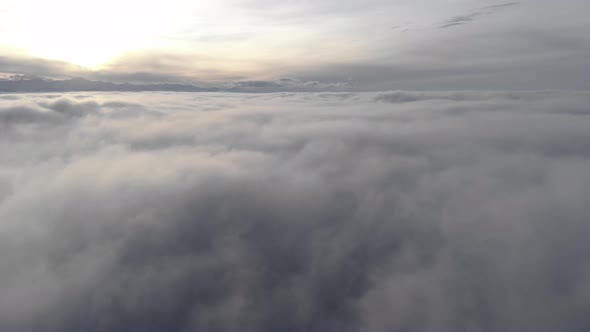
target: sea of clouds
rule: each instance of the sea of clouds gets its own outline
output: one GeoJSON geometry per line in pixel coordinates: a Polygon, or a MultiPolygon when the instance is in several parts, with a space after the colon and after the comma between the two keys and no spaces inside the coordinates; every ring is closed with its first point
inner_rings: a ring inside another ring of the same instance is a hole
{"type": "Polygon", "coordinates": [[[380,93],[283,93],[261,94],[193,93],[0,94],[0,332],[59,332],[292,331],[573,332],[590,331],[590,92],[412,92],[396,91],[380,93]]]}

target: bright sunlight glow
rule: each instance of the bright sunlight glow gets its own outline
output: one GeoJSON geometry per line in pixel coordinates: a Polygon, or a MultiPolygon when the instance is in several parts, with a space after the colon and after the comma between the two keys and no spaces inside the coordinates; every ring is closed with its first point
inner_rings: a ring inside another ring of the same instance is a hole
{"type": "Polygon", "coordinates": [[[154,2],[131,0],[120,1],[116,0],[90,1],[63,0],[40,2],[35,3],[36,11],[26,10],[26,0],[16,4],[20,12],[25,11],[26,20],[20,20],[13,32],[12,38],[14,44],[32,56],[63,61],[95,69],[126,52],[143,48],[153,47],[159,36],[174,28],[177,21],[176,12],[155,5],[154,2]]]}

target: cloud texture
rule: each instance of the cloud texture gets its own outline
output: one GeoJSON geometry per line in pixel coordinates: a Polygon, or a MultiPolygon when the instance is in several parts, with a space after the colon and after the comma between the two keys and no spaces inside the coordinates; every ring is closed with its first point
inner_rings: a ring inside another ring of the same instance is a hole
{"type": "Polygon", "coordinates": [[[0,331],[395,331],[588,331],[590,327],[590,256],[588,199],[590,195],[590,94],[584,93],[536,92],[392,92],[384,93],[166,94],[145,93],[0,95],[0,331]]]}
{"type": "Polygon", "coordinates": [[[518,4],[517,2],[511,2],[507,3],[499,4],[484,7],[473,10],[469,14],[455,16],[451,18],[438,27],[443,28],[447,28],[455,26],[463,25],[474,21],[477,17],[491,15],[496,11],[505,8],[514,6],[518,4]]]}

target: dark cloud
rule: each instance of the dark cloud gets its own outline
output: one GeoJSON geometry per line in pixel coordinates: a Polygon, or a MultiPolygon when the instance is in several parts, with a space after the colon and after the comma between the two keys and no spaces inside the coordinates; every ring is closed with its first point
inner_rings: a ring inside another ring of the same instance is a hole
{"type": "Polygon", "coordinates": [[[316,80],[308,81],[290,77],[284,77],[270,81],[259,80],[255,81],[235,81],[227,83],[224,88],[231,91],[246,92],[267,92],[290,91],[297,91],[301,92],[310,91],[339,91],[346,90],[351,88],[349,84],[341,82],[335,83],[324,83],[316,80]]]}
{"type": "Polygon", "coordinates": [[[384,92],[376,94],[375,101],[394,103],[403,103],[420,101],[441,100],[446,100],[459,102],[474,101],[486,101],[484,100],[501,101],[505,100],[512,101],[532,101],[549,97],[559,96],[561,92],[542,91],[544,92],[524,92],[520,91],[510,92],[479,92],[475,93],[470,91],[464,92],[460,91],[450,92],[422,91],[418,92],[398,91],[393,91],[389,92],[384,92]]]}
{"type": "Polygon", "coordinates": [[[88,70],[81,67],[63,61],[49,60],[27,56],[5,55],[0,55],[0,73],[10,73],[30,75],[53,76],[61,77],[74,76],[78,76],[88,70]]]}
{"type": "Polygon", "coordinates": [[[296,91],[300,92],[307,91],[341,91],[351,88],[347,83],[324,83],[317,81],[303,81],[295,78],[285,77],[270,81],[261,80],[249,81],[234,81],[223,84],[218,87],[200,87],[190,84],[159,83],[155,84],[146,84],[116,83],[101,81],[94,81],[81,78],[66,79],[58,80],[40,77],[24,75],[15,75],[7,79],[0,79],[0,92],[68,92],[91,91],[117,91],[121,92],[138,91],[160,91],[183,92],[221,91],[244,92],[265,92],[296,91]]]}
{"type": "Polygon", "coordinates": [[[442,331],[588,331],[590,244],[587,240],[590,190],[590,115],[588,93],[540,92],[417,92],[395,91],[389,93],[159,94],[31,95],[0,99],[0,330],[7,331],[442,331]]]}
{"type": "Polygon", "coordinates": [[[508,3],[493,5],[479,8],[472,11],[471,13],[462,15],[455,16],[446,21],[439,26],[439,28],[449,28],[455,26],[463,25],[472,22],[477,17],[490,15],[499,10],[514,6],[519,4],[517,1],[508,3]]]}
{"type": "MultiPolygon", "coordinates": [[[[201,63],[210,62],[211,58],[162,53],[154,54],[146,52],[144,55],[128,54],[113,61],[99,70],[94,70],[55,60],[49,60],[27,56],[0,56],[0,73],[14,74],[29,79],[50,78],[59,80],[79,77],[94,81],[105,81],[109,83],[157,84],[165,83],[176,84],[191,84],[211,87],[213,78],[222,81],[229,79],[234,79],[237,75],[205,68],[195,68],[194,61],[198,61],[201,63]]],[[[208,64],[200,67],[212,66],[208,64]]],[[[0,84],[5,80],[0,79],[0,84]]],[[[5,91],[0,86],[0,91],[5,91]]]]}
{"type": "Polygon", "coordinates": [[[64,79],[58,80],[39,77],[30,77],[22,75],[17,75],[5,80],[0,80],[0,92],[64,92],[87,91],[161,91],[174,91],[178,92],[183,91],[195,92],[204,91],[216,91],[216,88],[203,88],[188,84],[176,84],[170,83],[148,84],[116,83],[100,81],[93,81],[80,78],[64,79]]]}
{"type": "Polygon", "coordinates": [[[510,3],[506,3],[500,4],[487,6],[485,7],[480,8],[482,9],[496,9],[510,7],[514,6],[519,4],[519,2],[508,2],[510,3]]]}

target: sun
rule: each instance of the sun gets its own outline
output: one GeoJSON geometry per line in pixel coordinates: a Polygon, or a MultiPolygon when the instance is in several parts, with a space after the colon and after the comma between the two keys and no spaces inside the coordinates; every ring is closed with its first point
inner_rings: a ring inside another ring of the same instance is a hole
{"type": "Polygon", "coordinates": [[[127,47],[124,44],[111,41],[107,42],[101,42],[95,38],[90,37],[86,30],[78,36],[72,35],[51,40],[47,42],[43,41],[37,41],[26,48],[29,53],[36,57],[61,61],[77,65],[91,69],[99,69],[105,64],[125,52],[127,47]]]}
{"type": "Polygon", "coordinates": [[[151,2],[145,1],[127,0],[123,1],[115,0],[89,1],[71,0],[37,1],[35,11],[28,11],[22,16],[23,20],[14,28],[14,34],[21,49],[36,57],[63,61],[93,69],[97,69],[117,57],[127,52],[139,49],[152,47],[156,42],[158,35],[174,26],[174,17],[151,2]]]}

